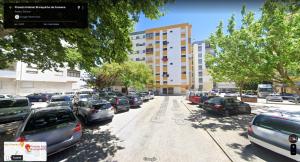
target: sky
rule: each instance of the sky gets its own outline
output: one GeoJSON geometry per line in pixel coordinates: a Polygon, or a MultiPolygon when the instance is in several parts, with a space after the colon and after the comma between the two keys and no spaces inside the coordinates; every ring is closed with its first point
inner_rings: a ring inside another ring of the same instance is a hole
{"type": "Polygon", "coordinates": [[[255,17],[258,18],[260,17],[261,13],[260,9],[263,3],[263,0],[226,0],[226,2],[219,0],[192,0],[180,1],[176,1],[168,4],[163,8],[165,15],[157,20],[151,20],[147,18],[143,15],[141,15],[139,21],[135,26],[135,31],[140,31],[151,28],[164,26],[183,23],[188,23],[192,25],[192,42],[195,41],[205,40],[209,38],[210,34],[214,32],[216,28],[220,21],[222,21],[225,28],[229,18],[234,14],[236,19],[237,27],[241,25],[241,7],[245,4],[248,11],[252,11],[255,13],[255,17]]]}

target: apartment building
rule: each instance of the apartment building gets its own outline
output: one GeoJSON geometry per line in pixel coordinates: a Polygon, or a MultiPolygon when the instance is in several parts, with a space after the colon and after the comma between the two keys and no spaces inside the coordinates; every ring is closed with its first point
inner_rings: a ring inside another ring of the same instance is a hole
{"type": "Polygon", "coordinates": [[[61,68],[57,71],[53,71],[47,70],[43,72],[35,67],[37,66],[27,64],[19,61],[13,65],[8,69],[0,70],[0,94],[6,94],[19,95],[24,96],[32,93],[45,92],[60,92],[71,91],[75,90],[80,89],[83,84],[84,86],[84,81],[81,80],[82,71],[77,70],[73,70],[66,68],[61,68]]]}
{"type": "Polygon", "coordinates": [[[148,88],[160,93],[161,94],[182,94],[192,87],[194,83],[193,78],[193,66],[192,62],[193,56],[191,42],[191,32],[192,26],[187,23],[182,23],[184,24],[179,24],[155,28],[149,29],[143,31],[132,33],[131,37],[133,45],[133,49],[134,53],[130,54],[130,58],[134,61],[141,61],[147,64],[152,69],[155,80],[154,84],[149,86],[148,88]]]}
{"type": "Polygon", "coordinates": [[[195,84],[195,90],[203,91],[207,91],[216,90],[223,92],[230,91],[235,91],[236,87],[234,82],[214,82],[212,77],[209,73],[206,65],[205,64],[205,58],[207,54],[214,55],[215,55],[214,51],[209,44],[204,41],[195,41],[194,43],[193,41],[194,69],[193,73],[194,71],[195,76],[194,80],[195,84]]]}

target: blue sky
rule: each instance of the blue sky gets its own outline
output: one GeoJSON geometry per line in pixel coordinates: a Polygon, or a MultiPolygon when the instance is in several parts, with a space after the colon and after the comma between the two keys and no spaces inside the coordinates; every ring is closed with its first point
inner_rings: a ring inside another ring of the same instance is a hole
{"type": "Polygon", "coordinates": [[[169,25],[183,23],[188,23],[192,25],[192,41],[204,40],[209,38],[210,34],[216,30],[216,26],[218,25],[220,21],[223,21],[225,27],[227,26],[227,22],[233,13],[236,17],[237,26],[241,25],[240,24],[241,16],[240,12],[244,3],[248,10],[254,11],[257,19],[261,14],[260,9],[264,1],[260,0],[249,0],[245,1],[241,0],[227,0],[226,3],[219,0],[215,0],[181,1],[175,0],[175,3],[168,4],[164,7],[165,15],[157,20],[151,20],[142,15],[139,20],[135,27],[135,31],[140,31],[151,28],[169,25]]]}

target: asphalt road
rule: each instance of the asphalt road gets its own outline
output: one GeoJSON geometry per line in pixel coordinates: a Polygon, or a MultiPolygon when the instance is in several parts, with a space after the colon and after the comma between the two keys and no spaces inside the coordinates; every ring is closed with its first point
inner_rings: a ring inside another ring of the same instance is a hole
{"type": "MultiPolygon", "coordinates": [[[[260,147],[255,147],[251,146],[247,138],[247,125],[254,115],[242,115],[225,117],[208,114],[194,105],[189,104],[182,96],[156,96],[155,99],[143,104],[141,108],[132,109],[128,112],[116,114],[112,122],[104,122],[96,123],[84,127],[83,137],[80,143],[74,147],[48,157],[48,161],[63,161],[77,162],[82,161],[127,162],[143,162],[147,161],[156,162],[196,162],[207,161],[212,162],[216,161],[220,162],[235,161],[233,162],[248,161],[258,161],[287,162],[292,160],[260,147]]],[[[1,140],[9,139],[13,134],[13,124],[0,125],[0,130],[10,130],[8,131],[2,131],[1,140]]],[[[43,103],[37,103],[36,106],[43,105],[43,103]]]]}

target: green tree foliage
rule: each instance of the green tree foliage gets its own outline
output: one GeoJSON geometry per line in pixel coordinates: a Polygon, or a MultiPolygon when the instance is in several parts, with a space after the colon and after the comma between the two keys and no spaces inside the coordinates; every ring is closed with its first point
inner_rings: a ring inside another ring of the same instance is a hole
{"type": "Polygon", "coordinates": [[[151,70],[147,65],[140,63],[129,61],[120,64],[118,63],[106,63],[102,65],[103,66],[97,68],[93,68],[91,71],[91,78],[89,82],[92,85],[100,89],[114,85],[119,84],[119,85],[123,85],[127,90],[130,86],[136,89],[144,89],[146,85],[147,85],[153,82],[153,75],[151,70]]]}
{"type": "MultiPolygon", "coordinates": [[[[122,62],[127,60],[127,55],[131,50],[131,43],[129,35],[133,30],[133,26],[138,20],[140,14],[144,13],[147,18],[155,19],[162,15],[160,11],[162,6],[167,3],[167,0],[145,0],[141,1],[133,0],[85,0],[78,0],[84,2],[88,2],[88,12],[89,27],[86,29],[3,29],[3,1],[0,2],[0,68],[5,68],[8,63],[20,60],[27,63],[35,63],[39,68],[44,70],[53,68],[62,67],[64,62],[68,62],[70,66],[79,65],[83,68],[88,70],[95,65],[105,62],[122,62]],[[66,46],[61,42],[67,42],[66,46]],[[69,49],[71,47],[71,53],[69,49]],[[75,55],[75,57],[69,57],[75,55]]],[[[6,2],[47,2],[44,0],[6,0],[6,2]]],[[[72,2],[72,0],[56,0],[55,2],[72,2]]]]}
{"type": "Polygon", "coordinates": [[[245,84],[261,82],[262,81],[270,81],[287,84],[299,93],[299,90],[296,85],[296,80],[300,75],[300,20],[299,7],[293,2],[273,1],[269,0],[264,3],[262,10],[262,16],[257,20],[254,19],[254,13],[246,11],[244,6],[242,10],[242,26],[239,30],[234,28],[234,18],[229,19],[228,34],[224,34],[222,23],[217,27],[217,31],[211,35],[209,42],[212,44],[216,53],[216,57],[208,56],[207,63],[210,69],[209,70],[213,77],[218,81],[235,81],[241,88],[245,84]]]}

